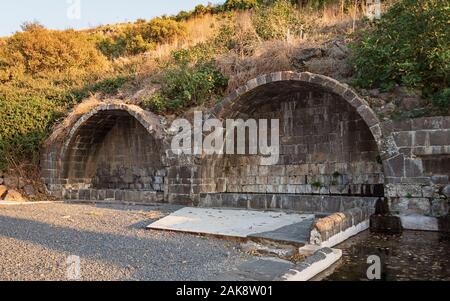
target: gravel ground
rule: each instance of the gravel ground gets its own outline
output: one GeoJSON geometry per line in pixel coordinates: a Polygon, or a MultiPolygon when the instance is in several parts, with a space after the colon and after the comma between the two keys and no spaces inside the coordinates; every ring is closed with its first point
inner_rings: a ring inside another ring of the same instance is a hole
{"type": "Polygon", "coordinates": [[[210,280],[244,262],[249,257],[238,251],[236,242],[176,233],[147,230],[145,226],[180,207],[162,206],[155,207],[112,205],[81,205],[57,203],[53,204],[35,204],[15,206],[0,206],[0,280],[67,280],[67,258],[72,255],[81,257],[81,280],[191,280],[195,281],[210,280]]]}

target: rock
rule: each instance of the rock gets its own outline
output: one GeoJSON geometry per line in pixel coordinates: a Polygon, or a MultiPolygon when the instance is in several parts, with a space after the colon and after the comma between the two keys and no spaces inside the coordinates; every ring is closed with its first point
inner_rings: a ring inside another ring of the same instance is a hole
{"type": "Polygon", "coordinates": [[[295,55],[293,63],[298,68],[302,68],[305,66],[305,62],[306,62],[314,58],[322,57],[323,55],[323,50],[319,48],[310,48],[306,49],[302,49],[295,55]]]}
{"type": "Polygon", "coordinates": [[[370,230],[375,233],[396,234],[401,233],[403,229],[402,226],[401,220],[398,216],[388,215],[372,215],[370,218],[370,230]]]}
{"type": "Polygon", "coordinates": [[[4,199],[5,201],[18,202],[22,202],[27,200],[21,195],[21,193],[13,189],[9,189],[4,199]]]}
{"type": "Polygon", "coordinates": [[[392,102],[389,103],[381,107],[380,112],[385,115],[389,115],[395,112],[396,108],[395,104],[392,102]]]}
{"type": "Polygon", "coordinates": [[[17,188],[19,185],[19,178],[16,176],[9,175],[5,175],[3,180],[3,184],[6,186],[10,188],[17,188]]]}
{"type": "Polygon", "coordinates": [[[36,191],[33,186],[34,185],[28,184],[23,187],[23,189],[24,191],[27,196],[31,196],[32,197],[36,195],[36,191]]]}
{"type": "Polygon", "coordinates": [[[368,91],[369,95],[373,97],[379,97],[380,93],[380,90],[378,89],[372,89],[368,91]]]}
{"type": "Polygon", "coordinates": [[[26,182],[23,178],[19,177],[18,180],[18,184],[17,188],[21,189],[24,188],[24,187],[27,183],[26,182]]]}
{"type": "Polygon", "coordinates": [[[444,184],[444,185],[449,183],[449,176],[447,175],[432,175],[431,178],[432,183],[435,184],[444,184]]]}
{"type": "Polygon", "coordinates": [[[335,42],[329,50],[328,48],[327,55],[331,57],[340,60],[347,58],[348,54],[348,48],[340,43],[339,42],[335,42]]]}
{"type": "Polygon", "coordinates": [[[448,198],[450,198],[450,185],[445,186],[442,190],[442,194],[446,196],[448,198]]]}
{"type": "Polygon", "coordinates": [[[401,108],[407,110],[411,110],[417,107],[420,103],[421,99],[418,97],[406,97],[401,100],[401,108]]]}
{"type": "Polygon", "coordinates": [[[381,93],[377,96],[380,98],[384,100],[384,101],[388,101],[392,99],[392,95],[390,93],[384,92],[382,93],[381,93]]]}
{"type": "Polygon", "coordinates": [[[0,177],[0,185],[2,185],[4,180],[2,179],[4,178],[0,177]]]}
{"type": "Polygon", "coordinates": [[[6,186],[2,185],[0,185],[0,200],[4,198],[2,197],[6,194],[7,190],[8,190],[6,186]]]}

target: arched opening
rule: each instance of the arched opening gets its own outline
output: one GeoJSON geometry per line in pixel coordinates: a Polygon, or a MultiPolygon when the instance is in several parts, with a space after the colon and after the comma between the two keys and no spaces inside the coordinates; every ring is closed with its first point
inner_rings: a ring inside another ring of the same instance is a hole
{"type": "Polygon", "coordinates": [[[60,177],[64,186],[64,195],[65,199],[104,201],[120,201],[140,203],[162,201],[163,197],[165,170],[162,163],[162,142],[154,135],[152,126],[144,122],[145,118],[136,117],[136,112],[119,107],[111,107],[95,110],[85,115],[74,127],[62,150],[61,159],[61,172],[60,177]]]}
{"type": "Polygon", "coordinates": [[[268,166],[260,166],[260,157],[253,155],[227,155],[205,158],[201,169],[203,189],[200,200],[202,206],[244,207],[256,209],[291,209],[306,212],[334,212],[364,206],[373,206],[378,197],[384,196],[384,175],[379,149],[380,143],[373,134],[376,118],[371,112],[363,112],[367,107],[362,100],[352,97],[350,102],[347,98],[350,90],[334,81],[325,77],[320,77],[321,83],[314,82],[313,75],[306,74],[308,80],[304,80],[305,74],[280,73],[261,77],[250,82],[213,111],[214,115],[224,119],[278,119],[280,124],[280,157],[277,164],[268,166]]]}

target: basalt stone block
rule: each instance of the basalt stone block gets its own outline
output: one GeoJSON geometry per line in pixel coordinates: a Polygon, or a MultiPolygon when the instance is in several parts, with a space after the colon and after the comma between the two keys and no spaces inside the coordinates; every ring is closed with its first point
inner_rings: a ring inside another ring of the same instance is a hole
{"type": "Polygon", "coordinates": [[[256,194],[254,195],[249,195],[249,208],[252,209],[267,209],[267,204],[269,196],[270,195],[256,194]]]}
{"type": "Polygon", "coordinates": [[[115,200],[118,201],[124,201],[125,199],[125,191],[121,190],[117,190],[115,193],[115,200]]]}
{"type": "Polygon", "coordinates": [[[106,193],[105,200],[114,200],[115,198],[115,190],[109,189],[105,191],[107,192],[106,193]]]}
{"type": "Polygon", "coordinates": [[[240,208],[248,208],[249,206],[248,200],[248,196],[245,194],[238,194],[237,199],[237,206],[240,208]]]}
{"type": "Polygon", "coordinates": [[[400,217],[391,215],[372,215],[370,218],[370,230],[375,233],[398,234],[402,232],[403,230],[401,221],[400,217]]]}
{"type": "Polygon", "coordinates": [[[89,189],[81,189],[79,192],[79,199],[82,200],[90,200],[91,198],[91,190],[89,189]]]}
{"type": "Polygon", "coordinates": [[[216,199],[220,199],[222,207],[238,207],[238,195],[236,194],[229,193],[227,194],[217,194],[215,195],[216,199]]]}
{"type": "Polygon", "coordinates": [[[431,215],[431,203],[429,199],[425,198],[400,198],[396,199],[393,199],[391,203],[391,210],[397,212],[401,214],[408,214],[431,215]]]}
{"type": "Polygon", "coordinates": [[[431,204],[431,216],[438,217],[440,217],[448,214],[449,212],[449,205],[448,200],[444,199],[432,199],[431,204]]]}
{"type": "Polygon", "coordinates": [[[97,193],[97,200],[101,201],[105,200],[106,196],[106,191],[104,190],[98,190],[97,193]]]}
{"type": "Polygon", "coordinates": [[[321,200],[321,212],[327,212],[332,213],[339,212],[341,209],[341,197],[331,196],[329,197],[323,197],[321,200]]]}

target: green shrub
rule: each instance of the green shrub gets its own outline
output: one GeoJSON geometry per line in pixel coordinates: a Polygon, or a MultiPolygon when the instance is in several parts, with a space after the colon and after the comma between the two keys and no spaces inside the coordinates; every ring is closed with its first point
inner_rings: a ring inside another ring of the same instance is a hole
{"type": "MultiPolygon", "coordinates": [[[[448,0],[401,0],[390,8],[388,12],[384,14],[380,20],[374,22],[373,26],[362,34],[360,41],[353,46],[355,51],[353,62],[356,72],[356,84],[362,87],[379,87],[385,90],[390,90],[397,84],[415,88],[422,89],[424,96],[429,97],[449,87],[450,55],[450,8],[448,0]]],[[[436,101],[441,104],[441,99],[436,101]]]]}
{"type": "Polygon", "coordinates": [[[289,34],[294,35],[298,35],[302,29],[302,25],[300,13],[296,6],[287,0],[276,0],[273,5],[267,6],[258,6],[254,17],[253,18],[253,24],[258,35],[260,37],[265,40],[276,39],[285,39],[289,34]]]}
{"type": "Polygon", "coordinates": [[[450,88],[446,88],[441,91],[433,96],[433,104],[438,108],[444,112],[442,113],[449,112],[450,108],[450,88]]]}
{"type": "Polygon", "coordinates": [[[100,93],[104,95],[110,96],[118,93],[119,89],[125,84],[131,80],[131,77],[127,75],[120,75],[114,77],[105,79],[95,83],[87,85],[81,89],[75,89],[68,92],[66,97],[70,99],[69,103],[74,104],[78,103],[89,96],[94,93],[100,93]]]}
{"type": "Polygon", "coordinates": [[[144,106],[156,112],[171,111],[176,111],[182,108],[191,106],[200,105],[222,94],[224,89],[229,82],[215,67],[212,60],[207,60],[208,55],[207,47],[203,48],[198,45],[189,51],[188,49],[173,52],[173,61],[169,65],[165,66],[165,72],[161,81],[162,87],[161,91],[156,95],[148,99],[144,99],[144,106]]]}
{"type": "Polygon", "coordinates": [[[258,2],[257,0],[227,0],[224,4],[224,6],[225,10],[229,11],[234,10],[242,10],[249,9],[253,8],[257,6],[258,2]]]}
{"type": "Polygon", "coordinates": [[[22,160],[36,159],[41,143],[48,132],[55,119],[60,115],[54,103],[43,98],[22,98],[6,100],[3,96],[0,96],[0,106],[2,109],[2,114],[0,114],[0,170],[4,170],[9,162],[14,161],[17,163],[22,160]]]}
{"type": "Polygon", "coordinates": [[[168,108],[168,106],[167,99],[159,93],[157,93],[157,94],[150,97],[144,98],[142,101],[142,106],[151,111],[156,113],[160,113],[165,112],[168,108]]]}
{"type": "Polygon", "coordinates": [[[178,21],[168,18],[155,18],[148,22],[140,21],[123,29],[117,30],[113,35],[107,36],[100,36],[97,45],[98,49],[106,56],[111,59],[126,56],[144,53],[155,48],[156,44],[169,43],[173,42],[175,39],[184,37],[186,33],[185,27],[178,21]]]}

